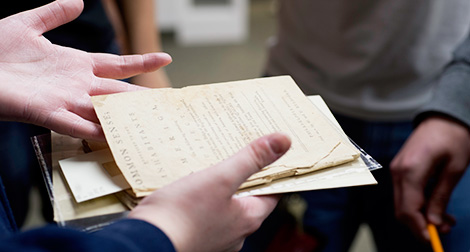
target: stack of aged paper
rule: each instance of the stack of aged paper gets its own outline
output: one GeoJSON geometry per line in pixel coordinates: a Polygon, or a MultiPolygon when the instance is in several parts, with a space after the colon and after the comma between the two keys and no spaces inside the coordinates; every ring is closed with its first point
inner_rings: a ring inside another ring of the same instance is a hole
{"type": "Polygon", "coordinates": [[[264,135],[275,132],[283,132],[292,138],[292,147],[283,157],[252,176],[241,187],[238,195],[257,195],[376,183],[368,168],[360,158],[360,151],[349,142],[320,98],[316,97],[316,104],[324,107],[320,109],[307,98],[289,76],[275,77],[186,87],[181,89],[155,89],[93,97],[92,101],[104,131],[109,146],[92,147],[93,153],[60,161],[63,173],[75,198],[79,202],[114,193],[128,206],[132,207],[143,197],[160,188],[180,178],[213,165],[232,155],[252,141],[264,135]],[[94,161],[94,178],[107,177],[109,184],[94,181],[85,186],[83,179],[84,168],[76,168],[77,163],[82,165],[94,161]]]}

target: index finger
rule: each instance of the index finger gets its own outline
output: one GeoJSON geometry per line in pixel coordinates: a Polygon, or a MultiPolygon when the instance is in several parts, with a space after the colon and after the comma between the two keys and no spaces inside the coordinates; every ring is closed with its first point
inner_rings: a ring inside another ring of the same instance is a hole
{"type": "Polygon", "coordinates": [[[405,180],[398,183],[394,182],[395,204],[395,209],[397,218],[403,223],[407,225],[416,235],[422,239],[426,240],[430,239],[426,228],[427,222],[422,210],[425,205],[425,199],[423,190],[415,185],[411,184],[405,180]]]}
{"type": "Polygon", "coordinates": [[[392,174],[394,195],[395,211],[397,218],[403,223],[410,227],[415,234],[423,239],[427,240],[428,236],[425,217],[422,211],[425,206],[425,189],[429,175],[429,168],[432,164],[432,161],[423,157],[421,152],[416,152],[414,146],[408,142],[397,155],[390,165],[390,167],[392,174]]]}
{"type": "Polygon", "coordinates": [[[466,162],[458,162],[461,160],[453,160],[446,164],[442,172],[439,177],[438,182],[435,187],[429,199],[427,210],[427,215],[430,220],[431,221],[438,226],[443,224],[446,213],[446,209],[452,193],[455,187],[459,181],[466,169],[466,162]]]}
{"type": "Polygon", "coordinates": [[[94,53],[90,54],[93,62],[93,72],[96,76],[104,78],[123,79],[139,74],[154,71],[171,63],[172,60],[170,55],[161,52],[159,53],[149,53],[141,55],[127,55],[121,56],[102,53],[94,53]]]}

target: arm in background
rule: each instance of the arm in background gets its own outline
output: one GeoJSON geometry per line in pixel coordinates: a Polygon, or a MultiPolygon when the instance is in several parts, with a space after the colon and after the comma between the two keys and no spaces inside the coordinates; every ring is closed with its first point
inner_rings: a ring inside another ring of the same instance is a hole
{"type": "MultiPolygon", "coordinates": [[[[162,47],[161,42],[159,28],[156,24],[155,5],[155,0],[141,0],[137,1],[127,0],[102,0],[109,17],[112,23],[121,46],[122,54],[139,54],[162,51],[162,47]]],[[[160,69],[156,71],[138,75],[131,79],[132,83],[152,88],[171,87],[168,77],[164,69],[160,69]]]]}

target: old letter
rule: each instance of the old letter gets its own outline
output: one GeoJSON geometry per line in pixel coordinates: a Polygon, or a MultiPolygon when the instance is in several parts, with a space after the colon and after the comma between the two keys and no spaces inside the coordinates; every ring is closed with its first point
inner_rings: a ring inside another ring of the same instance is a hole
{"type": "Polygon", "coordinates": [[[275,77],[186,87],[181,89],[156,89],[92,97],[93,103],[115,160],[136,196],[143,196],[181,177],[210,166],[230,156],[258,137],[275,132],[284,132],[292,138],[292,146],[286,155],[250,178],[242,187],[253,186],[285,177],[304,173],[349,162],[357,158],[359,153],[305,96],[289,76],[275,77]]]}

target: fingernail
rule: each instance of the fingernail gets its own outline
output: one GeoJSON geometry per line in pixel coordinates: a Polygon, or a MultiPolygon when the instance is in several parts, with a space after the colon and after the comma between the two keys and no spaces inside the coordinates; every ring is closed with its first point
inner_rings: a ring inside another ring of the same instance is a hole
{"type": "Polygon", "coordinates": [[[287,138],[287,136],[282,134],[272,134],[268,139],[269,144],[272,151],[276,154],[282,154],[286,152],[286,151],[290,146],[290,141],[285,141],[285,138],[287,138]]]}
{"type": "Polygon", "coordinates": [[[161,52],[160,55],[167,58],[168,60],[172,60],[171,55],[167,53],[161,52]]]}
{"type": "Polygon", "coordinates": [[[427,230],[423,230],[422,233],[422,235],[426,241],[430,241],[430,236],[428,231],[427,230]]]}
{"type": "Polygon", "coordinates": [[[433,214],[429,214],[428,216],[428,220],[432,223],[436,225],[441,225],[442,223],[442,219],[439,215],[433,214]]]}
{"type": "Polygon", "coordinates": [[[172,59],[171,55],[167,54],[169,53],[160,52],[158,53],[161,58],[169,61],[172,61],[172,59]]]}

